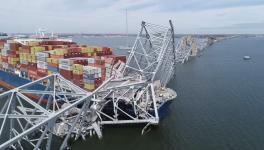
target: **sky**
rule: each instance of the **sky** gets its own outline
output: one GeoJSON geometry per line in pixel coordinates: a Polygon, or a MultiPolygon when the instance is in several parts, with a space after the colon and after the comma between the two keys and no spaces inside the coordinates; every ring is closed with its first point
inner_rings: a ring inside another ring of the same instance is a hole
{"type": "Polygon", "coordinates": [[[226,34],[238,33],[245,34],[245,33],[260,34],[264,34],[264,0],[1,0],[0,11],[0,31],[10,33],[31,33],[40,28],[45,28],[47,31],[57,33],[125,33],[126,29],[125,20],[125,11],[127,8],[128,18],[128,33],[137,33],[140,28],[140,24],[142,20],[152,23],[168,26],[169,24],[168,19],[172,20],[175,28],[175,32],[179,34],[200,34],[204,33],[219,34],[225,33],[226,34]]]}

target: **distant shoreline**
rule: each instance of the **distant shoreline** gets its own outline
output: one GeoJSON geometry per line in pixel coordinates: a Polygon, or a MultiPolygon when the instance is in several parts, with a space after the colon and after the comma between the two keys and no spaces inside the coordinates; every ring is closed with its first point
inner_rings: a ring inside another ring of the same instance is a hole
{"type": "MultiPolygon", "coordinates": [[[[175,38],[179,38],[185,36],[191,36],[201,38],[209,37],[208,36],[217,38],[222,37],[229,37],[233,36],[238,37],[264,37],[264,34],[177,34],[176,33],[175,38]]],[[[127,34],[129,35],[123,34],[113,34],[109,33],[101,34],[81,33],[56,33],[56,35],[64,37],[65,36],[79,36],[96,37],[125,37],[129,36],[130,37],[134,37],[138,35],[136,34],[127,34]]],[[[34,33],[11,33],[7,35],[13,36],[20,35],[30,36],[28,35],[34,35],[34,33]]],[[[1,33],[0,31],[0,35],[1,37],[1,33]]]]}

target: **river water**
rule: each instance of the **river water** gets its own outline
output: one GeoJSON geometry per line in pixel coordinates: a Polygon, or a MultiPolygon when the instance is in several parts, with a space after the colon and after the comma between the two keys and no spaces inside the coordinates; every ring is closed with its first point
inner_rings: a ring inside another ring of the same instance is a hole
{"type": "MultiPolygon", "coordinates": [[[[142,127],[126,127],[104,128],[103,133],[104,137],[100,141],[96,137],[87,139],[87,141],[78,141],[71,145],[73,150],[85,149],[108,150],[162,150],[241,150],[264,150],[264,58],[264,38],[236,38],[217,43],[205,50],[201,56],[191,59],[188,63],[177,66],[175,78],[170,82],[169,86],[177,91],[178,96],[172,104],[166,118],[162,120],[159,126],[144,136],[140,135],[142,127]],[[247,61],[243,60],[243,55],[248,55],[253,58],[247,61]]],[[[124,42],[124,38],[102,39],[87,38],[89,39],[76,39],[81,43],[87,43],[112,46],[116,47],[120,45],[124,42]]],[[[130,41],[133,41],[131,37],[130,41]]]]}

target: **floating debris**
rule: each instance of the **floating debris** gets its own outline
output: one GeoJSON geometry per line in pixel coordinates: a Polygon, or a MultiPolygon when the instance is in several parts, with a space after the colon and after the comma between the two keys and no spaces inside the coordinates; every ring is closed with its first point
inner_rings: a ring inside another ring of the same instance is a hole
{"type": "Polygon", "coordinates": [[[249,56],[244,56],[243,59],[246,60],[250,60],[252,58],[249,56]]]}

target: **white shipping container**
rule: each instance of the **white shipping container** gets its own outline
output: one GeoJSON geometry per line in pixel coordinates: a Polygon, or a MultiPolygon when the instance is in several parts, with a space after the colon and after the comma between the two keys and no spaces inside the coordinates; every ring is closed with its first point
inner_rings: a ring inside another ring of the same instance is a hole
{"type": "Polygon", "coordinates": [[[95,75],[96,74],[98,73],[98,69],[96,67],[94,70],[95,75]]]}
{"type": "Polygon", "coordinates": [[[94,64],[95,63],[95,59],[93,58],[87,58],[88,64],[91,63],[89,64],[94,64]]]}
{"type": "Polygon", "coordinates": [[[5,50],[6,49],[10,49],[10,45],[6,43],[4,45],[5,50]]]}
{"type": "Polygon", "coordinates": [[[96,68],[96,72],[99,73],[103,72],[101,70],[103,69],[99,68],[96,68]]]}
{"type": "Polygon", "coordinates": [[[111,74],[111,71],[106,71],[106,75],[107,73],[110,74],[111,74]]]}
{"type": "Polygon", "coordinates": [[[37,52],[36,55],[38,57],[45,58],[49,57],[49,54],[45,52],[37,52]]]}
{"type": "Polygon", "coordinates": [[[87,73],[88,74],[94,74],[96,72],[96,68],[91,66],[84,66],[83,68],[85,73],[86,71],[87,73]]]}
{"type": "Polygon", "coordinates": [[[48,65],[47,62],[41,61],[37,61],[37,68],[43,69],[47,69],[48,65]]]}
{"type": "Polygon", "coordinates": [[[3,68],[8,69],[8,63],[4,62],[2,62],[2,64],[3,68]]]}
{"type": "Polygon", "coordinates": [[[72,66],[71,65],[59,64],[59,68],[65,70],[71,71],[72,70],[72,66]]]}
{"type": "Polygon", "coordinates": [[[95,75],[94,73],[94,78],[98,78],[99,76],[100,75],[96,73],[95,75]]]}
{"type": "Polygon", "coordinates": [[[2,53],[2,56],[8,56],[8,54],[6,53],[2,53]]]}
{"type": "Polygon", "coordinates": [[[12,40],[7,40],[6,42],[9,46],[10,43],[14,43],[14,41],[12,40]]]}
{"type": "Polygon", "coordinates": [[[47,69],[47,66],[43,65],[38,65],[37,63],[37,68],[42,69],[47,69]]]}
{"type": "Polygon", "coordinates": [[[73,60],[67,59],[59,59],[59,64],[68,65],[73,65],[73,60]]]}
{"type": "Polygon", "coordinates": [[[24,60],[20,60],[20,63],[23,64],[28,64],[28,61],[24,60]]]}
{"type": "Polygon", "coordinates": [[[105,62],[105,67],[111,67],[113,65],[106,63],[105,62]]]}
{"type": "Polygon", "coordinates": [[[6,49],[2,49],[1,52],[2,55],[7,56],[8,54],[8,50],[6,49]]]}
{"type": "Polygon", "coordinates": [[[94,71],[92,70],[86,70],[85,69],[84,74],[94,74],[94,71]]]}
{"type": "Polygon", "coordinates": [[[37,64],[42,65],[48,66],[48,63],[44,61],[37,61],[37,64]]]}
{"type": "Polygon", "coordinates": [[[36,57],[37,61],[47,62],[47,58],[41,57],[37,57],[37,59],[36,57]]]}
{"type": "Polygon", "coordinates": [[[37,68],[42,69],[48,69],[48,67],[46,66],[41,65],[37,65],[37,68]]]}

